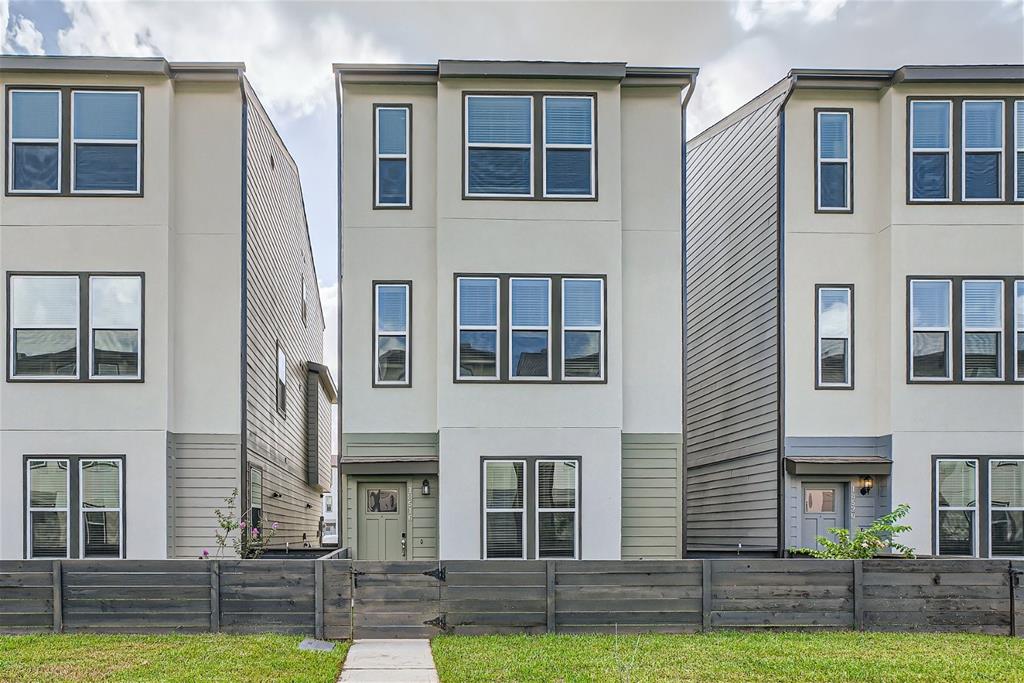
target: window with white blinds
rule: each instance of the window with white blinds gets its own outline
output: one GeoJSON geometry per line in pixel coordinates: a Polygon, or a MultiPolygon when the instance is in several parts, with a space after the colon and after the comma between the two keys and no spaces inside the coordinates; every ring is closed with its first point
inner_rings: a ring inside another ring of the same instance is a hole
{"type": "Polygon", "coordinates": [[[89,277],[90,299],[89,305],[90,375],[92,379],[136,379],[140,377],[141,364],[142,286],[142,279],[138,276],[104,276],[89,277]]]}
{"type": "Polygon", "coordinates": [[[409,386],[411,381],[410,372],[410,354],[411,354],[409,329],[411,284],[403,282],[374,283],[375,336],[374,363],[374,384],[380,386],[409,386]]]}
{"type": "Polygon", "coordinates": [[[457,327],[456,370],[457,378],[465,380],[493,380],[498,378],[499,314],[499,279],[495,277],[457,277],[456,323],[457,327]]]}
{"type": "Polygon", "coordinates": [[[979,554],[978,533],[978,461],[974,459],[938,459],[935,463],[935,490],[936,512],[935,538],[936,554],[942,556],[975,556],[979,554]]]}
{"type": "Polygon", "coordinates": [[[853,290],[852,286],[817,286],[817,356],[817,388],[852,388],[852,347],[853,339],[852,302],[853,290]]]}
{"type": "Polygon", "coordinates": [[[816,195],[817,209],[821,211],[848,211],[852,208],[851,197],[851,163],[852,159],[851,138],[852,111],[817,111],[817,138],[816,142],[817,158],[817,182],[816,195]]]}
{"type": "Polygon", "coordinates": [[[118,558],[123,556],[122,519],[122,479],[121,460],[86,460],[79,460],[80,472],[80,557],[94,557],[118,558]]]}
{"type": "Polygon", "coordinates": [[[1013,333],[1014,337],[1015,365],[1015,379],[1018,381],[1024,381],[1024,280],[1016,280],[1013,285],[1014,299],[1013,307],[1014,311],[1014,328],[1013,333]]]}
{"type": "Polygon", "coordinates": [[[532,196],[534,190],[533,165],[533,97],[529,95],[522,96],[502,95],[470,95],[465,97],[465,160],[466,175],[464,191],[467,196],[492,197],[532,196]]]}
{"type": "Polygon", "coordinates": [[[992,557],[1024,558],[1024,459],[990,459],[989,464],[989,533],[990,553],[992,557]]]}
{"type": "Polygon", "coordinates": [[[79,375],[78,367],[80,278],[76,275],[12,275],[9,279],[9,377],[21,379],[76,379],[79,375]]]}
{"type": "Polygon", "coordinates": [[[484,559],[526,559],[526,460],[485,460],[483,464],[484,494],[484,559]]]}
{"type": "Polygon", "coordinates": [[[137,193],[141,187],[141,93],[137,91],[83,91],[72,91],[71,125],[72,135],[71,155],[72,175],[72,193],[83,192],[102,194],[137,193]]]}
{"type": "Polygon", "coordinates": [[[544,196],[555,198],[586,198],[595,196],[594,179],[594,98],[590,96],[543,96],[544,116],[544,151],[543,158],[544,196]]]}
{"type": "Polygon", "coordinates": [[[61,189],[62,135],[61,125],[62,113],[61,94],[59,90],[25,89],[10,89],[8,93],[8,160],[8,192],[13,193],[39,193],[48,194],[59,193],[61,189]]]}
{"type": "Polygon", "coordinates": [[[536,461],[536,551],[537,559],[577,559],[579,528],[578,521],[578,462],[570,460],[540,460],[536,461]]]}
{"type": "Polygon", "coordinates": [[[562,279],[562,377],[567,380],[602,380],[604,376],[604,326],[605,322],[604,301],[604,280],[600,278],[573,278],[567,277],[562,279]]]}
{"type": "Polygon", "coordinates": [[[965,100],[962,104],[963,149],[962,156],[962,184],[964,201],[1000,200],[1002,196],[1004,102],[1000,100],[965,100]]]}
{"type": "Polygon", "coordinates": [[[948,380],[952,378],[950,349],[952,314],[951,280],[911,280],[909,301],[910,311],[910,379],[915,380],[948,380]]]}
{"type": "Polygon", "coordinates": [[[964,380],[998,380],[1002,378],[1003,282],[999,280],[964,280],[962,284],[962,364],[964,380]]]}
{"type": "Polygon", "coordinates": [[[550,331],[551,305],[551,280],[547,278],[522,278],[514,277],[509,280],[510,313],[511,321],[510,329],[509,358],[510,378],[518,380],[549,379],[551,375],[550,331]]]}
{"type": "Polygon", "coordinates": [[[911,102],[910,119],[910,200],[947,201],[951,199],[952,100],[916,100],[911,102]]]}
{"type": "Polygon", "coordinates": [[[410,149],[411,105],[375,106],[375,192],[374,207],[407,208],[411,206],[410,193],[410,149]]]}
{"type": "Polygon", "coordinates": [[[26,559],[63,558],[70,556],[69,518],[71,493],[70,488],[69,459],[31,459],[26,462],[26,487],[28,495],[26,515],[26,559]]]}
{"type": "Polygon", "coordinates": [[[1024,100],[1016,100],[1014,103],[1014,162],[1014,199],[1017,201],[1024,201],[1024,100]]]}

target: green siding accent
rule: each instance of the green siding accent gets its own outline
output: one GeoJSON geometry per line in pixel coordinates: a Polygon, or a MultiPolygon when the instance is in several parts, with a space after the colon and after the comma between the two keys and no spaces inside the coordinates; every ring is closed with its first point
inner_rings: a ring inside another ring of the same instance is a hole
{"type": "Polygon", "coordinates": [[[347,458],[365,458],[398,459],[414,457],[438,458],[438,433],[430,433],[345,433],[342,438],[342,463],[347,458]]]}
{"type": "Polygon", "coordinates": [[[344,538],[343,545],[352,549],[352,556],[357,557],[357,486],[360,481],[398,481],[405,482],[407,487],[407,508],[409,515],[406,526],[409,540],[407,560],[438,560],[438,476],[432,475],[386,476],[364,475],[342,475],[339,490],[343,499],[338,507],[342,513],[341,521],[344,538]],[[424,478],[430,480],[430,496],[423,496],[422,491],[422,482],[424,478]]]}
{"type": "Polygon", "coordinates": [[[680,434],[622,434],[622,512],[621,555],[623,560],[644,559],[669,559],[682,557],[682,438],[680,434]]]}

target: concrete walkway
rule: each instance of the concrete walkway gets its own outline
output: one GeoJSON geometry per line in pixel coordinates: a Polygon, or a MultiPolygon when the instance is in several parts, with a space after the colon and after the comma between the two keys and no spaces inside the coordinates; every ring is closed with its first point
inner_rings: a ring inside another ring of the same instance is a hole
{"type": "Polygon", "coordinates": [[[425,639],[403,640],[363,639],[354,641],[348,652],[339,681],[357,683],[438,683],[439,679],[433,661],[429,641],[425,639]]]}

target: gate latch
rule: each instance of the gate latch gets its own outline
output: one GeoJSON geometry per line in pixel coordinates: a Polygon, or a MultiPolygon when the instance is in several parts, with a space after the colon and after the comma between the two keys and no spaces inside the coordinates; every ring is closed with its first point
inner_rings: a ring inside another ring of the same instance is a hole
{"type": "Polygon", "coordinates": [[[441,614],[437,617],[423,622],[424,625],[433,626],[438,628],[443,631],[447,630],[447,624],[445,614],[441,614]]]}
{"type": "Polygon", "coordinates": [[[1009,571],[1010,576],[1012,585],[1017,586],[1021,586],[1021,577],[1024,576],[1024,569],[1011,568],[1009,571]]]}
{"type": "Polygon", "coordinates": [[[442,566],[437,567],[439,568],[433,570],[422,572],[423,575],[431,577],[443,582],[446,581],[446,567],[442,566]]]}
{"type": "Polygon", "coordinates": [[[366,572],[360,571],[351,566],[350,571],[353,581],[353,586],[358,586],[358,577],[362,575],[366,574],[366,572]]]}

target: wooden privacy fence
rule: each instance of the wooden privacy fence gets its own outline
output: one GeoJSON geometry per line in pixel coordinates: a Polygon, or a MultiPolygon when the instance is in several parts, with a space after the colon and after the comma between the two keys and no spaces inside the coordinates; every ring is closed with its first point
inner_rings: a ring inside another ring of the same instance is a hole
{"type": "Polygon", "coordinates": [[[716,629],[776,628],[893,631],[967,631],[1024,636],[1024,562],[985,560],[869,560],[859,561],[718,559],[655,561],[514,561],[372,562],[348,560],[343,552],[327,558],[295,560],[126,560],[0,561],[0,633],[56,632],[199,632],[308,634],[329,638],[372,637],[429,637],[439,634],[541,633],[688,632],[716,629]]]}

